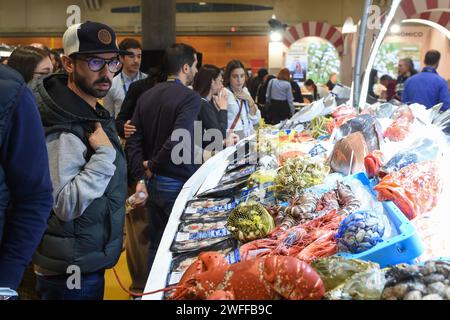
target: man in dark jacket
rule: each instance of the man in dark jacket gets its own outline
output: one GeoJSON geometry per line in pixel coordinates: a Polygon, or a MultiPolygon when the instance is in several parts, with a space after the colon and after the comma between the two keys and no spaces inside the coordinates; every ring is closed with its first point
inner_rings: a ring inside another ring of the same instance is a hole
{"type": "Polygon", "coordinates": [[[121,110],[116,119],[116,127],[120,137],[124,139],[127,139],[136,132],[135,126],[131,123],[131,119],[134,113],[138,100],[144,92],[152,88],[158,83],[165,81],[166,79],[159,67],[155,67],[150,69],[148,73],[148,77],[144,79],[135,82],[131,84],[121,107],[121,110]]]}
{"type": "MultiPolygon", "coordinates": [[[[148,258],[150,242],[149,233],[149,214],[146,207],[139,207],[127,212],[125,219],[126,237],[125,243],[127,264],[131,279],[130,291],[142,293],[145,287],[149,270],[148,263],[148,258]]],[[[133,82],[130,86],[122,105],[119,114],[116,119],[116,127],[120,137],[126,140],[137,131],[131,120],[138,100],[144,92],[150,89],[158,83],[165,81],[160,67],[149,69],[147,78],[133,82]]],[[[136,184],[129,176],[129,193],[134,193],[136,184]]]]}
{"type": "Polygon", "coordinates": [[[52,191],[44,133],[34,97],[19,74],[7,66],[0,65],[0,288],[8,288],[16,291],[22,279],[23,274],[47,227],[47,222],[52,206],[52,191]]]}
{"type": "MultiPolygon", "coordinates": [[[[93,22],[85,23],[71,26],[63,36],[64,54],[62,61],[69,76],[59,74],[47,77],[32,85],[38,102],[43,124],[46,131],[51,176],[54,189],[54,204],[47,231],[33,259],[37,276],[37,290],[42,299],[83,299],[98,300],[103,298],[105,269],[113,267],[119,259],[122,247],[125,199],[127,194],[127,178],[125,157],[118,139],[114,121],[108,112],[96,100],[105,96],[110,88],[113,77],[120,67],[115,33],[109,26],[93,22]]],[[[144,183],[139,183],[137,189],[136,205],[142,204],[146,201],[147,192],[144,183]]]]}
{"type": "Polygon", "coordinates": [[[150,197],[148,205],[150,217],[150,243],[149,265],[151,269],[163,232],[172,210],[173,205],[185,182],[194,174],[198,167],[194,160],[194,122],[197,118],[200,109],[201,99],[197,93],[187,87],[192,83],[197,70],[197,61],[196,52],[192,47],[182,44],[175,44],[167,49],[164,58],[164,69],[170,77],[168,81],[157,85],[142,95],[138,102],[132,121],[136,128],[136,133],[127,140],[126,149],[131,168],[131,173],[136,181],[147,178],[150,197]],[[186,137],[189,141],[189,148],[184,148],[181,160],[177,158],[178,154],[174,154],[174,147],[183,142],[186,137]],[[185,137],[172,138],[173,133],[187,133],[185,137]]]}

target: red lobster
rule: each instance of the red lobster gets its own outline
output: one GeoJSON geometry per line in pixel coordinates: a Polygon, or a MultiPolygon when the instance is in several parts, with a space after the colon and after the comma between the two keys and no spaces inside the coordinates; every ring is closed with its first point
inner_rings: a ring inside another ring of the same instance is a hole
{"type": "Polygon", "coordinates": [[[277,256],[269,256],[229,265],[222,254],[215,252],[206,252],[200,254],[198,258],[186,271],[171,298],[177,300],[185,299],[190,300],[204,299],[213,300],[272,300],[279,299],[302,300],[314,300],[321,299],[325,293],[323,282],[319,276],[308,264],[293,257],[277,256]]]}

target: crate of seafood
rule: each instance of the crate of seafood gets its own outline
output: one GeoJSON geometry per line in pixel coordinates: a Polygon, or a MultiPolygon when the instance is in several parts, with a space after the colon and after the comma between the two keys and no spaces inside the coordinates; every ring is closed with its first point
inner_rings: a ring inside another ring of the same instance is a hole
{"type": "Polygon", "coordinates": [[[217,243],[231,237],[230,233],[226,227],[226,219],[203,219],[198,221],[188,221],[180,223],[176,234],[170,249],[173,253],[180,253],[196,251],[217,243]]]}
{"type": "Polygon", "coordinates": [[[236,204],[233,198],[227,197],[229,198],[220,198],[216,199],[212,198],[197,199],[188,202],[180,220],[185,221],[191,221],[207,219],[226,219],[229,213],[236,205],[236,204]]]}
{"type": "Polygon", "coordinates": [[[227,239],[220,242],[202,249],[174,256],[171,264],[170,271],[167,278],[167,286],[171,286],[177,284],[186,270],[198,257],[201,252],[205,252],[212,251],[220,253],[224,255],[226,260],[229,264],[233,264],[240,261],[239,249],[239,245],[236,239],[227,239]]]}
{"type": "MultiPolygon", "coordinates": [[[[382,202],[384,211],[389,220],[391,231],[389,236],[370,249],[360,253],[354,254],[343,252],[338,253],[339,256],[350,259],[357,259],[376,262],[382,267],[404,263],[411,263],[424,252],[424,247],[420,240],[418,233],[413,225],[393,202],[382,202]]],[[[351,178],[359,180],[375,197],[376,193],[373,188],[376,183],[368,179],[365,173],[358,173],[351,178]]]]}

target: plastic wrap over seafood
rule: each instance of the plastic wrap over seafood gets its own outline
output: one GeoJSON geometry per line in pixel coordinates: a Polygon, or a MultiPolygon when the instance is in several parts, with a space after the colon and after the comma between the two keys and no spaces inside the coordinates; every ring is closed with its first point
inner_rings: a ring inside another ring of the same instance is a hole
{"type": "Polygon", "coordinates": [[[438,163],[434,161],[427,161],[419,164],[412,164],[383,178],[379,184],[374,188],[378,193],[378,200],[383,201],[393,201],[406,216],[410,220],[421,214],[428,212],[435,207],[442,192],[442,184],[440,176],[438,163]]]}
{"type": "MultiPolygon", "coordinates": [[[[450,218],[449,210],[450,206],[450,170],[441,170],[443,185],[443,190],[444,194],[441,196],[437,206],[430,211],[415,218],[412,222],[415,227],[420,238],[425,248],[425,252],[420,256],[420,260],[423,261],[431,260],[443,257],[447,257],[450,262],[450,238],[449,234],[450,218]]],[[[448,157],[446,163],[450,163],[448,157]]]]}
{"type": "Polygon", "coordinates": [[[196,251],[217,243],[231,237],[231,235],[226,227],[226,221],[216,221],[214,222],[185,222],[180,224],[174,240],[170,249],[173,253],[178,253],[196,251]]]}
{"type": "Polygon", "coordinates": [[[228,184],[240,181],[249,178],[251,174],[253,174],[256,170],[256,165],[249,165],[251,166],[246,166],[231,172],[225,174],[222,178],[220,182],[220,184],[228,184]]]}
{"type": "Polygon", "coordinates": [[[410,133],[415,119],[414,115],[411,110],[408,106],[403,106],[398,109],[392,116],[393,122],[387,129],[384,133],[384,137],[389,139],[391,141],[401,141],[405,139],[410,133]]]}
{"type": "Polygon", "coordinates": [[[392,157],[385,165],[381,167],[378,173],[379,176],[382,177],[393,172],[399,171],[401,169],[409,165],[414,163],[418,163],[429,160],[434,160],[438,158],[442,153],[437,142],[429,138],[420,138],[414,142],[409,146],[392,157]]]}
{"type": "Polygon", "coordinates": [[[381,104],[379,103],[375,103],[367,108],[361,113],[365,114],[369,114],[377,118],[392,118],[394,114],[394,113],[398,108],[399,107],[391,103],[385,103],[381,104]]]}
{"type": "Polygon", "coordinates": [[[187,205],[180,219],[184,221],[205,220],[209,220],[219,218],[223,218],[225,221],[230,211],[236,206],[235,202],[230,198],[224,198],[222,199],[201,199],[190,201],[187,205]]]}

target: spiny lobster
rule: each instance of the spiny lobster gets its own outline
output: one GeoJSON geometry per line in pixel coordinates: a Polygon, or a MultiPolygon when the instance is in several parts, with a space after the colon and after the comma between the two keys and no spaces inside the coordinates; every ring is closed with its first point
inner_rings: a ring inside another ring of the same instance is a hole
{"type": "Polygon", "coordinates": [[[314,300],[321,299],[325,294],[323,282],[316,272],[306,263],[293,257],[277,256],[271,256],[253,259],[229,265],[222,254],[215,252],[206,252],[200,254],[198,258],[186,271],[181,279],[176,291],[172,294],[171,299],[178,300],[184,299],[191,300],[203,299],[214,300],[271,300],[280,299],[303,300],[314,300]]]}

